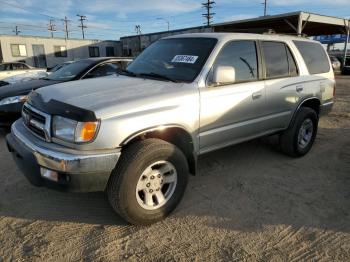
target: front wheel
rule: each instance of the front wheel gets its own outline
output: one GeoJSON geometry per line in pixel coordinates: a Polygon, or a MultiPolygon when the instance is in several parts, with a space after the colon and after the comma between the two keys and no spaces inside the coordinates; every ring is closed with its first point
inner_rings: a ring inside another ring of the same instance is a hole
{"type": "Polygon", "coordinates": [[[118,163],[116,168],[112,173],[107,188],[108,198],[114,210],[130,223],[140,225],[150,224],[160,220],[167,216],[178,204],[182,197],[186,187],[188,179],[188,168],[187,161],[182,151],[174,145],[159,139],[148,139],[141,141],[136,141],[123,151],[121,158],[118,163]]]}
{"type": "Polygon", "coordinates": [[[318,117],[315,111],[311,108],[301,107],[298,112],[294,120],[289,128],[280,135],[280,146],[283,152],[290,156],[295,157],[299,157],[303,156],[309,152],[314,142],[317,133],[318,121],[318,117]]]}

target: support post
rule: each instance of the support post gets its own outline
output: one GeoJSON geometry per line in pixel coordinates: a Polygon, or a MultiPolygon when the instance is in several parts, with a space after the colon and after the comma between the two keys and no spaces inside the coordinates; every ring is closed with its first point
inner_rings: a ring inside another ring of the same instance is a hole
{"type": "Polygon", "coordinates": [[[346,32],[346,36],[347,34],[344,48],[343,65],[342,64],[343,68],[346,64],[347,50],[349,40],[350,30],[350,20],[347,21],[346,32]]]}
{"type": "Polygon", "coordinates": [[[303,22],[303,18],[302,13],[300,13],[298,19],[297,35],[300,36],[302,35],[303,22]]]}

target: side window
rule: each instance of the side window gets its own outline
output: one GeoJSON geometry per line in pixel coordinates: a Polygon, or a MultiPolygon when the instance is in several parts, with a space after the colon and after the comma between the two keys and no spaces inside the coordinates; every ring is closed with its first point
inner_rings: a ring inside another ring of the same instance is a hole
{"type": "Polygon", "coordinates": [[[12,66],[13,66],[13,70],[21,70],[25,69],[24,65],[19,63],[13,63],[12,66]]]}
{"type": "Polygon", "coordinates": [[[237,82],[241,82],[254,80],[258,79],[258,67],[256,46],[255,41],[245,40],[243,41],[233,41],[223,47],[216,59],[215,66],[231,66],[235,68],[235,77],[237,82]]]}
{"type": "Polygon", "coordinates": [[[265,62],[266,72],[266,78],[268,78],[289,77],[289,65],[287,56],[286,47],[284,43],[276,42],[269,42],[265,41],[261,43],[265,62]]]}
{"type": "Polygon", "coordinates": [[[321,45],[321,44],[311,42],[303,41],[299,41],[295,40],[297,41],[293,41],[296,46],[301,54],[304,60],[310,74],[316,74],[325,73],[330,71],[330,67],[327,55],[324,49],[321,45]]]}
{"type": "Polygon", "coordinates": [[[118,66],[115,64],[104,64],[95,68],[86,75],[85,78],[92,78],[106,76],[115,74],[117,72],[118,66]]]}

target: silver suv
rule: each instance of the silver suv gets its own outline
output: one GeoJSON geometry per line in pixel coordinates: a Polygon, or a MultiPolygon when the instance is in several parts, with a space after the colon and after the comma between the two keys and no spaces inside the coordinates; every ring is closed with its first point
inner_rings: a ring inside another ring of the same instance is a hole
{"type": "Polygon", "coordinates": [[[11,133],[7,137],[8,148],[25,175],[35,185],[42,185],[70,191],[107,191],[110,203],[116,212],[129,222],[135,224],[150,224],[167,216],[179,203],[187,186],[188,175],[196,173],[197,156],[208,152],[262,136],[279,134],[282,152],[294,157],[300,157],[306,154],[311,148],[316,136],[319,117],[330,110],[333,104],[335,81],[329,58],[320,44],[307,39],[285,36],[225,33],[208,33],[180,35],[163,39],[151,45],[117,76],[64,83],[43,88],[32,92],[23,108],[22,118],[13,124],[11,133]]]}

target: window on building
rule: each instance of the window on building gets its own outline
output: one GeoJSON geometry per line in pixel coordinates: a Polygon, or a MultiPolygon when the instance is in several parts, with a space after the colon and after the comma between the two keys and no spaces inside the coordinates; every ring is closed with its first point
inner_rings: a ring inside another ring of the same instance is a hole
{"type": "Polygon", "coordinates": [[[112,46],[107,46],[106,49],[106,55],[107,57],[111,57],[115,56],[114,49],[114,47],[112,46]]]}
{"type": "Polygon", "coordinates": [[[67,57],[67,51],[66,46],[54,46],[54,53],[55,57],[67,57]]]}
{"type": "Polygon", "coordinates": [[[26,45],[20,44],[11,44],[11,49],[13,58],[14,57],[26,57],[27,55],[26,45]]]}
{"type": "Polygon", "coordinates": [[[222,49],[215,62],[215,65],[226,66],[232,66],[235,70],[235,74],[236,82],[241,82],[255,80],[258,78],[258,67],[257,58],[256,45],[254,41],[247,41],[234,41],[228,44],[222,49]]]}
{"type": "Polygon", "coordinates": [[[321,45],[321,44],[311,42],[303,41],[293,41],[296,46],[301,54],[304,60],[310,74],[317,74],[329,72],[330,68],[330,67],[327,55],[324,49],[321,45]]]}
{"type": "Polygon", "coordinates": [[[92,57],[98,57],[100,56],[99,47],[90,46],[89,49],[89,56],[92,57]]]}

